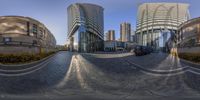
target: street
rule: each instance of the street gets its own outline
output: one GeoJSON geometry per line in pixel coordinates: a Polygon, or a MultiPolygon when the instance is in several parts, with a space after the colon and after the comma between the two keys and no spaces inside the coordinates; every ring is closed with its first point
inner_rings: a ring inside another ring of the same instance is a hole
{"type": "Polygon", "coordinates": [[[46,62],[48,63],[41,64],[41,68],[30,71],[17,74],[12,75],[0,74],[0,98],[27,98],[31,97],[38,98],[49,98],[64,97],[69,98],[85,97],[85,99],[89,99],[86,97],[92,97],[100,99],[107,99],[111,100],[122,99],[120,100],[137,98],[160,97],[171,97],[194,98],[200,98],[200,83],[199,74],[200,70],[184,63],[177,58],[167,54],[163,53],[153,53],[149,55],[136,57],[134,54],[130,53],[108,54],[103,54],[75,53],[63,51],[56,54],[50,58],[46,62]]]}

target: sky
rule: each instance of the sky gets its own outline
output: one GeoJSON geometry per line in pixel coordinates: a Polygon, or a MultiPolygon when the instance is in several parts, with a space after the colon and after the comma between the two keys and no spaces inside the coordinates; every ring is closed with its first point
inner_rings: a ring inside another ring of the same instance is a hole
{"type": "Polygon", "coordinates": [[[35,19],[41,22],[52,32],[56,39],[58,45],[62,45],[66,43],[67,37],[67,7],[72,4],[75,3],[91,3],[99,5],[103,7],[104,9],[104,30],[105,32],[111,29],[115,30],[116,32],[116,38],[119,38],[120,23],[127,22],[131,23],[132,26],[131,26],[134,31],[136,27],[137,13],[137,9],[140,4],[148,2],[175,2],[186,3],[190,4],[190,9],[189,9],[191,16],[191,18],[199,17],[200,15],[200,0],[0,0],[0,16],[14,15],[30,17],[35,19]]]}

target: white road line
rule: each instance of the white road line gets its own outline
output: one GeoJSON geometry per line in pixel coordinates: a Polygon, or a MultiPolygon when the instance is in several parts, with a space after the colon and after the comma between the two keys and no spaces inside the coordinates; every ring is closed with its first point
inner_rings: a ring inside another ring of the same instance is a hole
{"type": "Polygon", "coordinates": [[[187,71],[197,75],[200,75],[200,72],[197,72],[193,70],[189,70],[187,71]]]}
{"type": "Polygon", "coordinates": [[[135,63],[131,62],[128,60],[127,60],[129,63],[134,65],[136,66],[131,66],[131,68],[136,69],[138,69],[138,67],[141,71],[142,72],[149,75],[158,76],[174,76],[178,75],[183,74],[186,72],[194,73],[195,74],[200,75],[200,72],[196,72],[199,71],[200,71],[200,69],[198,68],[193,67],[189,66],[187,66],[185,67],[172,70],[173,69],[167,70],[155,70],[147,69],[143,67],[142,66],[135,63]],[[156,73],[153,73],[154,72],[156,73]]]}
{"type": "Polygon", "coordinates": [[[37,67],[38,67],[46,62],[47,62],[55,56],[54,54],[53,56],[52,56],[49,58],[38,64],[32,67],[27,68],[18,70],[6,70],[0,69],[0,72],[20,72],[25,71],[36,68],[37,67]]]}
{"type": "Polygon", "coordinates": [[[138,67],[141,71],[142,72],[149,75],[158,76],[174,76],[182,74],[189,70],[189,69],[188,65],[187,67],[179,68],[172,70],[173,69],[167,70],[155,70],[147,69],[143,67],[142,66],[135,63],[131,62],[130,61],[126,59],[127,62],[135,66],[133,67],[132,65],[131,68],[136,69],[138,69],[138,67]]]}
{"type": "Polygon", "coordinates": [[[152,73],[141,70],[141,72],[143,72],[145,74],[155,76],[160,76],[158,77],[163,76],[175,76],[183,74],[188,71],[183,71],[175,73],[162,74],[152,73]]]}
{"type": "Polygon", "coordinates": [[[1,76],[9,76],[7,77],[16,76],[22,76],[28,74],[30,74],[44,67],[49,63],[51,62],[53,58],[52,58],[48,59],[48,60],[44,62],[39,64],[40,65],[35,65],[37,66],[41,66],[37,68],[35,67],[37,69],[32,70],[28,72],[21,73],[13,74],[6,74],[0,73],[1,76]]]}

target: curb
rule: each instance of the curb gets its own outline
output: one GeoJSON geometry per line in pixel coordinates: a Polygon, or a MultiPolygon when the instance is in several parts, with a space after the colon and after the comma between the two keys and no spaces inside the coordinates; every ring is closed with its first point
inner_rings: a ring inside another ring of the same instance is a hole
{"type": "MultiPolygon", "coordinates": [[[[181,62],[185,64],[190,66],[191,67],[195,68],[200,69],[200,64],[198,63],[193,62],[188,60],[183,59],[179,57],[177,58],[180,59],[181,62]]],[[[172,56],[174,56],[173,54],[172,56]]],[[[177,57],[176,55],[175,57],[177,57]]]]}
{"type": "Polygon", "coordinates": [[[186,65],[188,65],[191,70],[196,72],[197,70],[199,74],[200,68],[200,64],[194,63],[190,61],[184,59],[180,59],[180,63],[181,62],[186,65]]]}

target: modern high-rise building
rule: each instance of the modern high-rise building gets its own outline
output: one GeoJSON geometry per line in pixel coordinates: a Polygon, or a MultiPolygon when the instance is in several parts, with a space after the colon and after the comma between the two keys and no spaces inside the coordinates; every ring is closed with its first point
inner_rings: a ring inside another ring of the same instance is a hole
{"type": "Polygon", "coordinates": [[[68,34],[69,46],[68,46],[70,50],[81,52],[92,52],[102,50],[104,49],[104,9],[100,6],[94,4],[82,3],[75,3],[77,4],[73,4],[68,7],[68,34]]]}
{"type": "Polygon", "coordinates": [[[106,41],[115,41],[115,31],[113,30],[109,30],[106,34],[106,41]]]}
{"type": "Polygon", "coordinates": [[[120,24],[120,41],[125,42],[129,42],[131,39],[131,24],[129,23],[123,22],[125,23],[120,24]]]}
{"type": "Polygon", "coordinates": [[[189,10],[188,12],[189,5],[184,3],[143,3],[145,4],[141,4],[138,9],[137,22],[136,34],[137,40],[136,38],[138,45],[150,46],[156,49],[161,48],[159,47],[164,47],[171,38],[177,31],[179,25],[188,20],[190,17],[189,10]]]}

